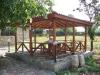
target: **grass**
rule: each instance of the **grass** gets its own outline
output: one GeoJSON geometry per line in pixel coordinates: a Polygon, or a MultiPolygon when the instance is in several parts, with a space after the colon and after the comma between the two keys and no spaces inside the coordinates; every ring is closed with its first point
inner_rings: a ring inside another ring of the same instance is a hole
{"type": "MultiPolygon", "coordinates": [[[[49,38],[50,37],[42,36],[37,36],[37,42],[43,42],[48,40],[49,38]]],[[[75,36],[76,40],[80,41],[84,41],[85,37],[83,36],[76,36],[76,38],[75,36]]],[[[65,37],[63,36],[58,36],[57,35],[56,40],[65,40],[65,37]]],[[[67,36],[67,40],[72,40],[72,36],[67,36]]],[[[34,36],[33,39],[34,41],[34,36]]],[[[89,41],[89,36],[88,39],[89,41]]]]}

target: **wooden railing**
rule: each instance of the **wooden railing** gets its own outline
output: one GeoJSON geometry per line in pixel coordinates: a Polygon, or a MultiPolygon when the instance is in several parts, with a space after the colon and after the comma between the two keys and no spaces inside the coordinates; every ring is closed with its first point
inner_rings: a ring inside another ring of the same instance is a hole
{"type": "Polygon", "coordinates": [[[84,51],[85,50],[84,41],[77,41],[79,42],[75,42],[75,51],[84,51]]]}
{"type": "Polygon", "coordinates": [[[29,42],[17,42],[17,46],[16,53],[21,47],[22,52],[24,51],[24,47],[30,54],[30,51],[26,44],[26,43],[29,44],[29,42]],[[19,45],[19,46],[18,47],[18,45],[19,45]]]}
{"type": "Polygon", "coordinates": [[[65,53],[68,51],[70,51],[71,53],[72,49],[72,42],[66,42],[68,43],[61,42],[56,45],[45,43],[37,43],[37,44],[36,48],[33,48],[33,52],[35,53],[36,51],[40,51],[42,53],[48,53],[50,55],[54,55],[55,52],[53,51],[56,49],[56,54],[60,54],[65,53]],[[55,47],[56,47],[57,48],[55,48],[55,47]]]}
{"type": "MultiPolygon", "coordinates": [[[[33,53],[35,53],[35,52],[40,51],[40,53],[45,53],[49,55],[51,55],[51,56],[54,55],[55,52],[54,51],[54,49],[56,49],[56,55],[58,55],[58,54],[66,53],[68,51],[72,52],[73,49],[73,42],[72,41],[67,41],[67,42],[58,42],[58,44],[55,46],[52,44],[51,45],[47,43],[38,43],[38,42],[36,42],[36,47],[33,46],[32,50],[33,49],[33,53]],[[56,47],[56,48],[55,48],[56,47]]],[[[85,46],[84,46],[84,41],[77,41],[75,42],[75,48],[74,51],[83,51],[85,49],[85,46]]],[[[18,42],[19,43],[19,46],[17,47],[17,52],[19,50],[19,48],[21,48],[22,47],[23,50],[23,46],[29,52],[30,52],[29,48],[27,47],[27,45],[25,45],[25,43],[29,44],[29,42],[18,42]]],[[[34,41],[33,44],[34,44],[34,41]]]]}

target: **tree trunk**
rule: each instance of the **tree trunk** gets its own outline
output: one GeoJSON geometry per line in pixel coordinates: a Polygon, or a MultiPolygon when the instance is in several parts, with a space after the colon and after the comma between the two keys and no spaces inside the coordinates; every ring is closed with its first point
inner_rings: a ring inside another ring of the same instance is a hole
{"type": "Polygon", "coordinates": [[[91,40],[91,51],[93,51],[93,40],[91,40]]]}

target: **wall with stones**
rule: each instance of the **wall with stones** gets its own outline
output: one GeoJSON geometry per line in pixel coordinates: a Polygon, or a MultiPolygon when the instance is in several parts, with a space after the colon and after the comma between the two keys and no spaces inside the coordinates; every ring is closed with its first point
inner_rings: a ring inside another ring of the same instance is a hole
{"type": "MultiPolygon", "coordinates": [[[[1,29],[0,32],[0,47],[7,46],[8,44],[8,40],[10,43],[10,45],[14,45],[15,43],[15,37],[13,36],[1,36],[1,29]]],[[[23,39],[22,33],[22,29],[21,28],[17,28],[17,36],[18,42],[22,42],[22,37],[23,39]]],[[[29,40],[29,29],[27,28],[24,32],[24,40],[27,41],[29,40]]]]}
{"type": "MultiPolygon", "coordinates": [[[[17,28],[17,36],[18,42],[22,42],[23,40],[23,35],[22,28],[17,28]]],[[[27,27],[25,31],[24,29],[24,40],[27,41],[29,40],[29,29],[27,27]]]]}
{"type": "Polygon", "coordinates": [[[12,46],[13,44],[14,46],[14,40],[15,42],[14,37],[15,36],[0,36],[0,47],[7,46],[8,44],[8,40],[12,46]]]}

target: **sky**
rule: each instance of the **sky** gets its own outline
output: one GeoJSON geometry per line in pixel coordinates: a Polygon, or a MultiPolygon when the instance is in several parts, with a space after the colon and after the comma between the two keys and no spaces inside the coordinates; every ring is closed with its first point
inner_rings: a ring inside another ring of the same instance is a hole
{"type": "MultiPolygon", "coordinates": [[[[83,12],[75,11],[72,10],[77,9],[75,8],[79,7],[79,0],[54,0],[54,3],[53,10],[57,12],[58,13],[65,15],[71,14],[76,18],[84,20],[89,20],[88,16],[83,12]]],[[[77,28],[77,31],[82,32],[84,31],[84,28],[77,28]]]]}
{"type": "Polygon", "coordinates": [[[89,20],[88,16],[82,12],[74,11],[72,10],[75,9],[78,7],[79,7],[79,0],[54,0],[54,3],[53,10],[58,12],[58,13],[66,15],[70,14],[74,15],[74,17],[85,20],[89,20]]]}

